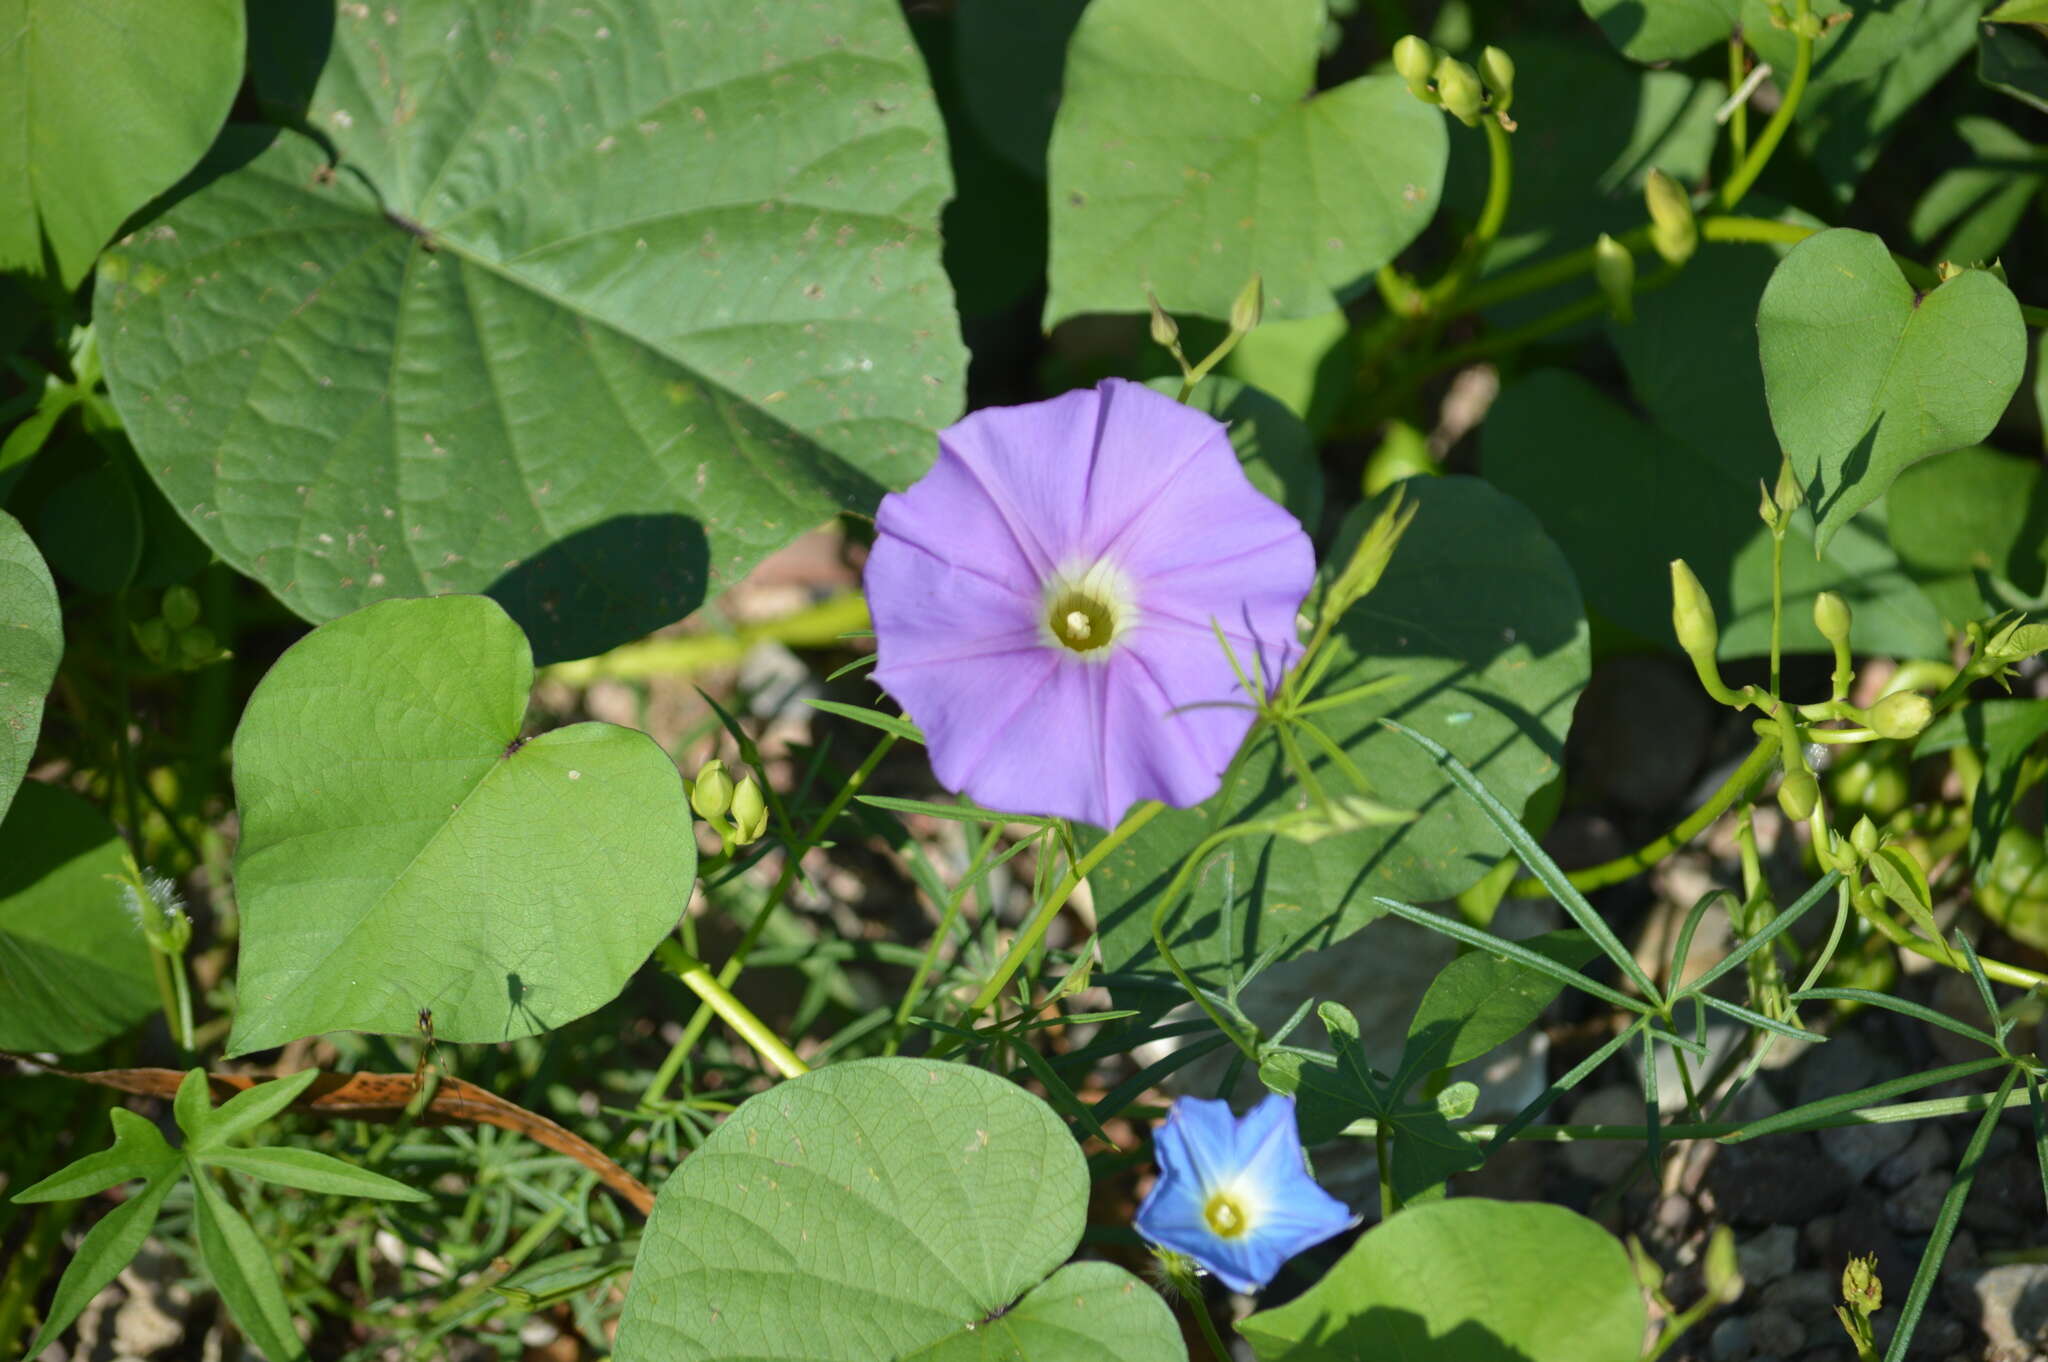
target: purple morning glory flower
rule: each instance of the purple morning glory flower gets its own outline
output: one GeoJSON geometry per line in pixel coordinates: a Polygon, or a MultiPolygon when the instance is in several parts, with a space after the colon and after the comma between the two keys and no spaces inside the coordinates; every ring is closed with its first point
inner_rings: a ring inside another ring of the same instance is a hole
{"type": "Polygon", "coordinates": [[[1219,625],[1244,671],[1276,686],[1296,653],[1295,614],[1312,581],[1314,554],[1297,520],[1248,483],[1221,422],[1138,384],[1114,379],[1046,401],[976,412],[939,434],[940,458],[910,490],[883,498],[865,581],[877,642],[876,680],[923,729],[938,780],[990,808],[1113,826],[1134,803],[1148,798],[1187,808],[1212,794],[1255,717],[1211,625],[1219,625]]]}
{"type": "Polygon", "coordinates": [[[1306,1168],[1292,1097],[1273,1093],[1241,1118],[1233,1117],[1226,1101],[1185,1098],[1177,1099],[1155,1137],[1155,1154],[1162,1174],[1138,1209],[1135,1226],[1149,1241],[1188,1256],[1238,1293],[1263,1288],[1288,1258],[1358,1223],[1360,1219],[1313,1181],[1306,1168]]]}

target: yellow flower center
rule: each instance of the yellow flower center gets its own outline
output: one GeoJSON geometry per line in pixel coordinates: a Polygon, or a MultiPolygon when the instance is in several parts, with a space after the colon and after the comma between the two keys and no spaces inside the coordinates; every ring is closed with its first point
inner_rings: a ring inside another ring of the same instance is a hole
{"type": "Polygon", "coordinates": [[[1136,614],[1127,582],[1116,568],[1105,562],[1081,570],[1059,572],[1045,584],[1043,627],[1049,641],[1079,657],[1097,661],[1108,656],[1106,649],[1129,628],[1136,614]]]}
{"type": "Polygon", "coordinates": [[[1245,1233],[1249,1226],[1249,1217],[1240,1202],[1227,1192],[1219,1191],[1210,1196],[1204,1208],[1204,1218],[1209,1227],[1220,1239],[1234,1239],[1245,1233]]]}

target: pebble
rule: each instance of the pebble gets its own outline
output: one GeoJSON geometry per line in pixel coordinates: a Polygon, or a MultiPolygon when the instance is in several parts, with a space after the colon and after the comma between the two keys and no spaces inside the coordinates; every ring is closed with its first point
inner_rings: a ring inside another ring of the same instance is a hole
{"type": "Polygon", "coordinates": [[[1974,1313],[1986,1340],[1986,1362],[2025,1362],[2048,1350],[2048,1264],[2011,1264],[1973,1273],[1952,1275],[1946,1286],[1952,1306],[1966,1314],[1974,1313]]]}
{"type": "Polygon", "coordinates": [[[1722,1319],[1714,1328],[1708,1342],[1708,1355],[1712,1362],[1744,1362],[1753,1355],[1753,1344],[1751,1326],[1745,1317],[1731,1315],[1722,1319]]]}
{"type": "Polygon", "coordinates": [[[1829,1318],[1839,1297],[1839,1275],[1822,1270],[1806,1270],[1791,1273],[1765,1287],[1762,1293],[1762,1304],[1770,1308],[1783,1310],[1796,1315],[1818,1315],[1829,1318]]]}
{"type": "Polygon", "coordinates": [[[1737,1243],[1737,1256],[1741,1275],[1750,1290],[1758,1290],[1789,1275],[1795,1267],[1799,1231],[1788,1225],[1772,1227],[1737,1243]]]}
{"type": "Polygon", "coordinates": [[[1785,1135],[1720,1148],[1706,1175],[1722,1217],[1737,1225],[1798,1225],[1835,1207],[1850,1187],[1848,1179],[1832,1161],[1822,1158],[1810,1137],[1785,1135]]]}
{"type": "Polygon", "coordinates": [[[1930,1232],[1939,1218],[1942,1205],[1953,1183],[1953,1174],[1945,1169],[1931,1169],[1917,1176],[1887,1200],[1885,1209],[1888,1223],[1902,1234],[1916,1235],[1930,1232]]]}
{"type": "Polygon", "coordinates": [[[1921,1123],[1906,1146],[1876,1169],[1877,1182],[1888,1188],[1898,1189],[1929,1170],[1953,1167],[1954,1153],[1952,1143],[1948,1135],[1937,1123],[1921,1123]]]}
{"type": "MultiPolygon", "coordinates": [[[[1642,1151],[1642,1144],[1621,1140],[1585,1140],[1567,1144],[1564,1148],[1564,1161],[1577,1175],[1604,1187],[1624,1174],[1642,1151]]],[[[1578,1101],[1572,1109],[1571,1122],[1575,1124],[1641,1124],[1644,1112],[1644,1101],[1640,1090],[1628,1085],[1615,1084],[1596,1089],[1578,1101]]]]}
{"type": "Polygon", "coordinates": [[[1760,1351],[1784,1355],[1794,1353],[1806,1342],[1807,1330],[1792,1314],[1782,1309],[1766,1308],[1755,1312],[1748,1318],[1753,1346],[1760,1351]]]}

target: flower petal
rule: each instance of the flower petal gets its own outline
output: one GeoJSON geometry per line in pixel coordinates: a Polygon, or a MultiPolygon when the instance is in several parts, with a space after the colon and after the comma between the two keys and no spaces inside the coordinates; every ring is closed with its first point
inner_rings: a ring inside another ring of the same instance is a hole
{"type": "Polygon", "coordinates": [[[1224,772],[1255,716],[1214,639],[1194,640],[1183,631],[1140,624],[1107,665],[1104,771],[1108,806],[1120,811],[1141,799],[1158,799],[1172,807],[1192,807],[1216,792],[1224,772]]]}
{"type": "Polygon", "coordinates": [[[1106,379],[1097,387],[1100,403],[1095,432],[1095,452],[1088,471],[1085,500],[1086,526],[1078,551],[1093,560],[1140,519],[1158,514],[1160,496],[1201,456],[1210,467],[1219,455],[1237,467],[1225,425],[1209,415],[1140,384],[1120,379],[1106,379]]]}
{"type": "MultiPolygon", "coordinates": [[[[1100,399],[1094,390],[1075,390],[1050,400],[1017,406],[987,408],[971,414],[939,435],[940,444],[980,485],[988,499],[998,507],[1012,537],[1022,545],[1041,582],[1054,571],[1071,565],[1082,549],[1090,469],[1096,458],[1096,433],[1100,399]]],[[[975,532],[964,526],[948,534],[964,536],[975,532]]]]}

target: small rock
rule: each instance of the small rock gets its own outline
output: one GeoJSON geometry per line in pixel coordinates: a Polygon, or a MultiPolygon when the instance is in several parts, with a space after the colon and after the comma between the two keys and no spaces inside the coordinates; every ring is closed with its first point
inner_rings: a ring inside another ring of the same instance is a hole
{"type": "Polygon", "coordinates": [[[1949,1279],[1948,1289],[1952,1304],[1965,1313],[1974,1312],[1987,1341],[1985,1357],[2000,1362],[2021,1362],[2048,1350],[2048,1264],[2012,1264],[1949,1279]]]}
{"type": "Polygon", "coordinates": [[[1762,1352],[1789,1355],[1805,1344],[1807,1333],[1806,1328],[1791,1314],[1781,1309],[1765,1308],[1748,1316],[1753,1346],[1762,1352]]]}
{"type": "Polygon", "coordinates": [[[1731,1315],[1724,1318],[1714,1328],[1708,1342],[1708,1355],[1712,1362],[1744,1362],[1752,1356],[1754,1350],[1750,1324],[1746,1318],[1731,1315]]]}
{"type": "Polygon", "coordinates": [[[1705,757],[1710,733],[1710,710],[1689,670],[1672,657],[1634,653],[1611,658],[1595,669],[1567,745],[1574,785],[1634,811],[1657,812],[1679,800],[1705,757]]]}
{"type": "Polygon", "coordinates": [[[1795,1087],[1795,1103],[1803,1104],[1841,1095],[1905,1073],[1898,1060],[1875,1050],[1853,1030],[1837,1034],[1829,1043],[1813,1046],[1798,1068],[1795,1087]]]}
{"type": "Polygon", "coordinates": [[[1692,1215],[1692,1202],[1686,1197],[1674,1194],[1661,1197],[1656,1206],[1654,1219],[1657,1226],[1667,1237],[1674,1237],[1684,1230],[1692,1215]]]}
{"type": "Polygon", "coordinates": [[[1986,1161],[1979,1172],[1964,1209],[1963,1223],[1982,1233],[2004,1235],[2030,1233],[2040,1226],[2044,1217],[2038,1155],[2030,1149],[2023,1152],[2017,1150],[1986,1161]]]}
{"type": "MultiPolygon", "coordinates": [[[[1943,972],[1936,981],[1928,1005],[1936,1010],[1974,1027],[1988,1030],[1992,1027],[1983,1006],[1982,999],[1970,977],[1961,973],[1943,972]]],[[[1984,1057],[1988,1053],[1982,1044],[1943,1028],[1929,1028],[1926,1033],[1938,1054],[1948,1063],[1959,1063],[1984,1057]]]]}
{"type": "MultiPolygon", "coordinates": [[[[1567,1144],[1564,1148],[1565,1163],[1579,1176],[1604,1186],[1623,1176],[1641,1151],[1640,1144],[1619,1140],[1584,1140],[1567,1144]]],[[[1640,1091],[1630,1086],[1615,1084],[1598,1089],[1588,1094],[1574,1106],[1571,1120],[1575,1124],[1641,1124],[1644,1112],[1644,1100],[1640,1091]]]]}
{"type": "Polygon", "coordinates": [[[1930,1169],[1916,1177],[1886,1202],[1886,1219],[1892,1227],[1904,1234],[1924,1234],[1930,1231],[1939,1218],[1942,1205],[1953,1183],[1953,1174],[1945,1169],[1930,1169]]]}
{"type": "Polygon", "coordinates": [[[1953,1147],[1949,1136],[1939,1125],[1930,1122],[1921,1124],[1906,1146],[1876,1169],[1877,1181],[1885,1187],[1895,1189],[1902,1187],[1924,1173],[1934,1169],[1951,1167],[1953,1162],[1953,1147]]]}
{"type": "Polygon", "coordinates": [[[1810,1257],[1819,1258],[1825,1257],[1834,1241],[1837,1221],[1835,1216],[1819,1216],[1805,1223],[1800,1232],[1802,1245],[1810,1257]]]}
{"type": "Polygon", "coordinates": [[[1723,1217],[1739,1225],[1798,1225],[1835,1207],[1850,1187],[1846,1176],[1832,1161],[1822,1158],[1810,1137],[1775,1136],[1770,1139],[1721,1147],[1707,1173],[1707,1182],[1723,1217]]]}
{"type": "Polygon", "coordinates": [[[1829,1317],[1839,1297],[1839,1275],[1822,1270],[1806,1270],[1791,1273],[1764,1288],[1761,1299],[1765,1307],[1786,1311],[1795,1315],[1829,1317]]]}
{"type": "Polygon", "coordinates": [[[1750,1290],[1758,1290],[1789,1275],[1795,1267],[1798,1231],[1787,1224],[1770,1228],[1737,1243],[1737,1254],[1741,1275],[1750,1290]]]}
{"type": "Polygon", "coordinates": [[[1914,1132],[1910,1124],[1900,1122],[1840,1126],[1816,1132],[1822,1150],[1854,1180],[1861,1182],[1882,1164],[1889,1163],[1904,1153],[1913,1140],[1914,1132]]]}

